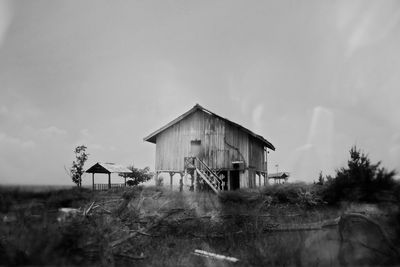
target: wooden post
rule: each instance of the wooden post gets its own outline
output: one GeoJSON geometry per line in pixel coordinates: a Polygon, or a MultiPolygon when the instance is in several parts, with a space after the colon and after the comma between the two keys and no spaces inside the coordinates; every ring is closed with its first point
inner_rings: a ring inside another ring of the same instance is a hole
{"type": "Polygon", "coordinates": [[[170,178],[170,189],[173,190],[173,178],[174,172],[169,172],[170,178]]]}
{"type": "Polygon", "coordinates": [[[94,173],[92,173],[92,190],[94,191],[95,190],[94,177],[94,173]]]}
{"type": "Polygon", "coordinates": [[[190,171],[191,179],[190,183],[191,181],[190,190],[190,191],[194,191],[194,176],[195,170],[192,170],[190,171]]]}
{"type": "Polygon", "coordinates": [[[189,188],[189,191],[194,191],[194,172],[192,169],[189,173],[191,177],[190,182],[191,184],[189,188]]]}
{"type": "Polygon", "coordinates": [[[184,174],[181,172],[180,171],[180,176],[179,187],[179,191],[182,192],[183,190],[183,178],[184,174]]]}
{"type": "Polygon", "coordinates": [[[231,189],[231,181],[230,174],[230,170],[227,171],[227,176],[228,190],[229,192],[231,189]]]}
{"type": "Polygon", "coordinates": [[[111,189],[111,173],[108,173],[108,189],[111,189]]]}
{"type": "Polygon", "coordinates": [[[261,173],[262,172],[258,173],[259,177],[259,187],[263,186],[262,185],[261,178],[261,173]]]}
{"type": "Polygon", "coordinates": [[[198,171],[194,170],[193,180],[194,184],[194,192],[197,192],[198,190],[198,183],[197,172],[198,171]]]}
{"type": "Polygon", "coordinates": [[[127,183],[126,182],[126,179],[128,178],[124,177],[124,185],[126,188],[127,183]]]}

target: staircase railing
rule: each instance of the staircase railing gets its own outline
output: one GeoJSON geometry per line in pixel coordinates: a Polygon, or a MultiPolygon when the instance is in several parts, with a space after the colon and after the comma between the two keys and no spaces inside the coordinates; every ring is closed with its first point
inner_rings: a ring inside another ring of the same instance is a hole
{"type": "Polygon", "coordinates": [[[186,157],[185,160],[185,168],[191,169],[195,169],[195,170],[206,183],[217,193],[219,193],[222,189],[223,191],[223,182],[213,170],[209,168],[207,164],[206,164],[200,159],[196,157],[186,157]]]}
{"type": "Polygon", "coordinates": [[[204,163],[201,159],[197,158],[196,158],[199,163],[200,163],[198,167],[199,170],[205,173],[218,188],[220,190],[222,190],[222,186],[223,182],[213,170],[209,168],[207,164],[204,163]]]}

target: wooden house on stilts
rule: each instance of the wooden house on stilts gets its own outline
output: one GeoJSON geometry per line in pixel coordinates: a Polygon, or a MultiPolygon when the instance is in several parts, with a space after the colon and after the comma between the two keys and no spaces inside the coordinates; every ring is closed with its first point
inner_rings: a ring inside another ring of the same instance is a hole
{"type": "Polygon", "coordinates": [[[179,173],[181,186],[184,175],[190,174],[192,178],[191,189],[207,184],[217,193],[222,190],[234,190],[240,188],[253,188],[268,183],[267,162],[268,149],[275,150],[274,146],[261,136],[256,134],[240,125],[218,115],[196,104],[193,108],[143,139],[156,145],[156,156],[155,165],[156,177],[161,173],[165,172],[170,174],[172,188],[172,178],[174,174],[179,173]]]}

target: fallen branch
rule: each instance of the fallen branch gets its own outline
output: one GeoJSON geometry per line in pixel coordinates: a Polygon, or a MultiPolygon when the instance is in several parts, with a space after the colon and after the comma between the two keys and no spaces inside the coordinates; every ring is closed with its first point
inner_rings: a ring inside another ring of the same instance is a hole
{"type": "Polygon", "coordinates": [[[148,233],[137,230],[130,230],[130,232],[135,232],[139,234],[151,237],[153,237],[155,236],[148,233]]]}
{"type": "Polygon", "coordinates": [[[118,256],[134,260],[142,260],[147,258],[143,253],[143,252],[138,256],[134,256],[123,253],[121,254],[115,254],[115,256],[118,256]]]}
{"type": "Polygon", "coordinates": [[[156,193],[152,196],[151,197],[151,198],[156,199],[157,199],[161,196],[162,192],[160,191],[156,193]]]}
{"type": "Polygon", "coordinates": [[[167,200],[162,204],[161,204],[157,211],[161,210],[161,208],[165,206],[167,204],[171,202],[172,201],[167,200]]]}
{"type": "Polygon", "coordinates": [[[84,210],[83,213],[84,216],[87,216],[91,210],[95,202],[94,200],[87,210],[84,210]]]}
{"type": "Polygon", "coordinates": [[[243,231],[241,230],[233,233],[218,234],[216,234],[210,235],[212,234],[204,235],[199,235],[192,233],[188,233],[192,236],[198,238],[225,238],[230,235],[239,234],[243,233],[243,231]]]}
{"type": "MultiPolygon", "coordinates": [[[[173,214],[178,212],[179,211],[183,210],[181,209],[174,209],[176,210],[171,210],[170,212],[162,216],[152,223],[146,228],[145,227],[144,231],[147,232],[158,225],[161,221],[173,214]]],[[[110,243],[110,247],[113,248],[134,237],[138,234],[139,234],[136,230],[136,232],[133,232],[126,236],[122,238],[117,240],[110,243]]]]}
{"type": "Polygon", "coordinates": [[[106,201],[101,203],[102,205],[114,202],[118,202],[122,200],[119,198],[117,199],[106,201]]]}
{"type": "Polygon", "coordinates": [[[222,255],[209,252],[201,250],[196,249],[193,254],[199,256],[207,257],[216,259],[229,261],[232,262],[238,262],[239,260],[239,259],[232,257],[230,257],[222,255]]]}
{"type": "Polygon", "coordinates": [[[218,217],[288,217],[301,216],[301,214],[284,214],[280,215],[264,214],[257,215],[255,214],[222,214],[220,215],[215,216],[218,217]]]}
{"type": "Polygon", "coordinates": [[[213,217],[208,215],[207,215],[205,216],[191,217],[187,217],[175,220],[175,221],[179,221],[177,222],[182,221],[188,220],[201,219],[210,219],[213,217]]]}
{"type": "Polygon", "coordinates": [[[338,218],[311,223],[297,224],[276,224],[268,226],[265,230],[266,231],[303,231],[318,230],[322,230],[323,228],[338,225],[341,218],[342,217],[336,217],[338,218]]]}
{"type": "Polygon", "coordinates": [[[137,234],[137,232],[133,232],[133,233],[128,234],[130,235],[124,236],[124,237],[114,241],[110,243],[110,247],[113,248],[130,239],[136,236],[137,234]]]}
{"type": "Polygon", "coordinates": [[[192,233],[190,233],[188,234],[196,238],[225,238],[226,236],[225,234],[221,234],[207,235],[199,235],[192,233]]]}
{"type": "Polygon", "coordinates": [[[106,213],[111,214],[112,214],[112,212],[100,206],[99,208],[106,212],[106,213]]]}
{"type": "Polygon", "coordinates": [[[106,209],[100,205],[96,205],[92,207],[92,210],[94,210],[98,208],[104,211],[109,214],[113,213],[112,212],[106,209]]]}

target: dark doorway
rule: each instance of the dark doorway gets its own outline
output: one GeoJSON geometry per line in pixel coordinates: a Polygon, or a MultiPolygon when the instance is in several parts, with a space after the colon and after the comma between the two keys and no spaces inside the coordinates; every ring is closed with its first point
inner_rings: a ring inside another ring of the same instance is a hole
{"type": "Polygon", "coordinates": [[[240,188],[240,177],[239,170],[234,170],[236,171],[230,171],[230,184],[231,190],[235,190],[240,188]]]}
{"type": "Polygon", "coordinates": [[[218,177],[222,180],[223,184],[223,190],[228,190],[228,174],[227,176],[228,172],[226,171],[221,171],[219,172],[218,173],[218,177]]]}

